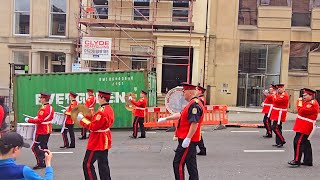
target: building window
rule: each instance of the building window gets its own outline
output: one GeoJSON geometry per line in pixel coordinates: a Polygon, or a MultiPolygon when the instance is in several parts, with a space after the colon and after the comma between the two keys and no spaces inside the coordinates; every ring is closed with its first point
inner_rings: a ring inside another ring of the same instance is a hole
{"type": "Polygon", "coordinates": [[[240,0],[239,2],[239,6],[238,23],[240,25],[257,25],[257,0],[240,0]]]}
{"type": "Polygon", "coordinates": [[[51,65],[52,63],[52,72],[65,72],[65,54],[63,53],[53,53],[52,56],[51,65]]]}
{"type": "Polygon", "coordinates": [[[107,62],[105,61],[89,61],[89,67],[90,71],[106,71],[106,66],[107,62]]]}
{"type": "Polygon", "coordinates": [[[289,67],[289,70],[292,71],[307,71],[308,69],[308,58],[309,52],[319,51],[319,47],[320,43],[307,43],[295,42],[291,42],[290,47],[289,67]]]}
{"type": "Polygon", "coordinates": [[[149,20],[150,6],[150,0],[134,0],[134,10],[133,8],[134,16],[134,20],[140,20],[145,21],[149,20]]]}
{"type": "Polygon", "coordinates": [[[188,22],[189,6],[189,1],[183,0],[174,0],[173,2],[172,17],[172,21],[175,22],[188,22]]]}
{"type": "Polygon", "coordinates": [[[260,5],[263,6],[290,6],[291,4],[291,0],[260,0],[260,5]]]}
{"type": "Polygon", "coordinates": [[[310,2],[310,0],[294,0],[296,1],[292,1],[292,23],[291,21],[292,26],[304,26],[309,27],[311,22],[311,12],[312,6],[310,2]]]}
{"type": "Polygon", "coordinates": [[[108,0],[93,0],[95,10],[95,14],[97,19],[108,19],[108,0]]]}
{"type": "Polygon", "coordinates": [[[148,58],[149,54],[148,53],[150,52],[150,48],[149,48],[145,46],[131,46],[131,51],[135,56],[136,57],[132,57],[131,60],[132,69],[148,69],[148,62],[150,58],[148,58]]]}
{"type": "Polygon", "coordinates": [[[45,56],[44,57],[44,73],[49,73],[49,56],[47,55],[45,56]]]}
{"type": "Polygon", "coordinates": [[[50,10],[51,8],[50,15],[50,35],[55,36],[66,36],[66,13],[67,5],[66,0],[50,0],[50,10]]]}
{"type": "Polygon", "coordinates": [[[29,52],[27,51],[13,51],[13,60],[14,64],[21,65],[28,65],[29,63],[29,52]]]}
{"type": "Polygon", "coordinates": [[[30,0],[15,0],[14,3],[14,34],[17,35],[24,35],[29,34],[30,24],[30,0]]]}

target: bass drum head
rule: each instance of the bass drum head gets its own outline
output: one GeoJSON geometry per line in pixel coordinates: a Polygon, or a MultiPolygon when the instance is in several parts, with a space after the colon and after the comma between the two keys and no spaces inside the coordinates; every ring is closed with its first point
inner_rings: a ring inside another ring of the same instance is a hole
{"type": "Polygon", "coordinates": [[[183,109],[188,103],[184,98],[183,93],[183,88],[179,86],[168,91],[165,98],[165,105],[168,111],[172,114],[176,113],[180,113],[183,109]]]}

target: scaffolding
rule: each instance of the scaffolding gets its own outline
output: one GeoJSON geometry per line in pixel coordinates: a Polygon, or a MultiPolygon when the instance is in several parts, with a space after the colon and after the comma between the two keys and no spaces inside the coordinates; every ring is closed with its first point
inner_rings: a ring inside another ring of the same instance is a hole
{"type": "Polygon", "coordinates": [[[190,68],[191,42],[192,32],[194,28],[194,23],[192,22],[193,6],[194,0],[85,0],[79,0],[79,15],[77,15],[77,20],[79,36],[76,49],[79,59],[81,56],[81,41],[83,36],[94,37],[103,37],[112,38],[112,57],[110,62],[100,64],[96,62],[88,61],[82,61],[82,66],[91,70],[110,70],[140,68],[132,66],[134,61],[143,63],[147,62],[147,67],[142,67],[152,71],[156,68],[157,64],[161,64],[177,66],[187,66],[187,82],[190,82],[190,68]],[[156,43],[156,37],[153,33],[161,33],[163,32],[188,34],[188,39],[184,46],[189,48],[188,56],[165,56],[161,54],[157,54],[156,43]],[[178,63],[158,63],[156,58],[169,58],[179,60],[188,59],[188,64],[178,63]]]}

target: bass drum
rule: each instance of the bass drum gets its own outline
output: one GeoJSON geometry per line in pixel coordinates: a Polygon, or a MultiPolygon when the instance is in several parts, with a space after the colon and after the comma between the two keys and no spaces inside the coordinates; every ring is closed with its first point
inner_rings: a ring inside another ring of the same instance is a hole
{"type": "Polygon", "coordinates": [[[165,98],[165,106],[168,111],[172,114],[176,113],[180,113],[183,109],[188,103],[184,98],[183,93],[183,88],[179,86],[176,87],[168,91],[165,98]]]}

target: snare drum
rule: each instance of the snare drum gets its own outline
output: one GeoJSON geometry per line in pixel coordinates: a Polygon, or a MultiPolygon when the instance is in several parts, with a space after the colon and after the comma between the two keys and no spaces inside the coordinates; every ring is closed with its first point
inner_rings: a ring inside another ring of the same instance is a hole
{"type": "Polygon", "coordinates": [[[21,135],[24,139],[28,140],[32,140],[33,139],[33,135],[35,130],[35,124],[29,123],[17,123],[17,133],[21,135]]]}
{"type": "Polygon", "coordinates": [[[54,115],[52,122],[52,124],[58,125],[62,126],[64,123],[66,116],[65,114],[57,112],[55,112],[54,115]]]}

